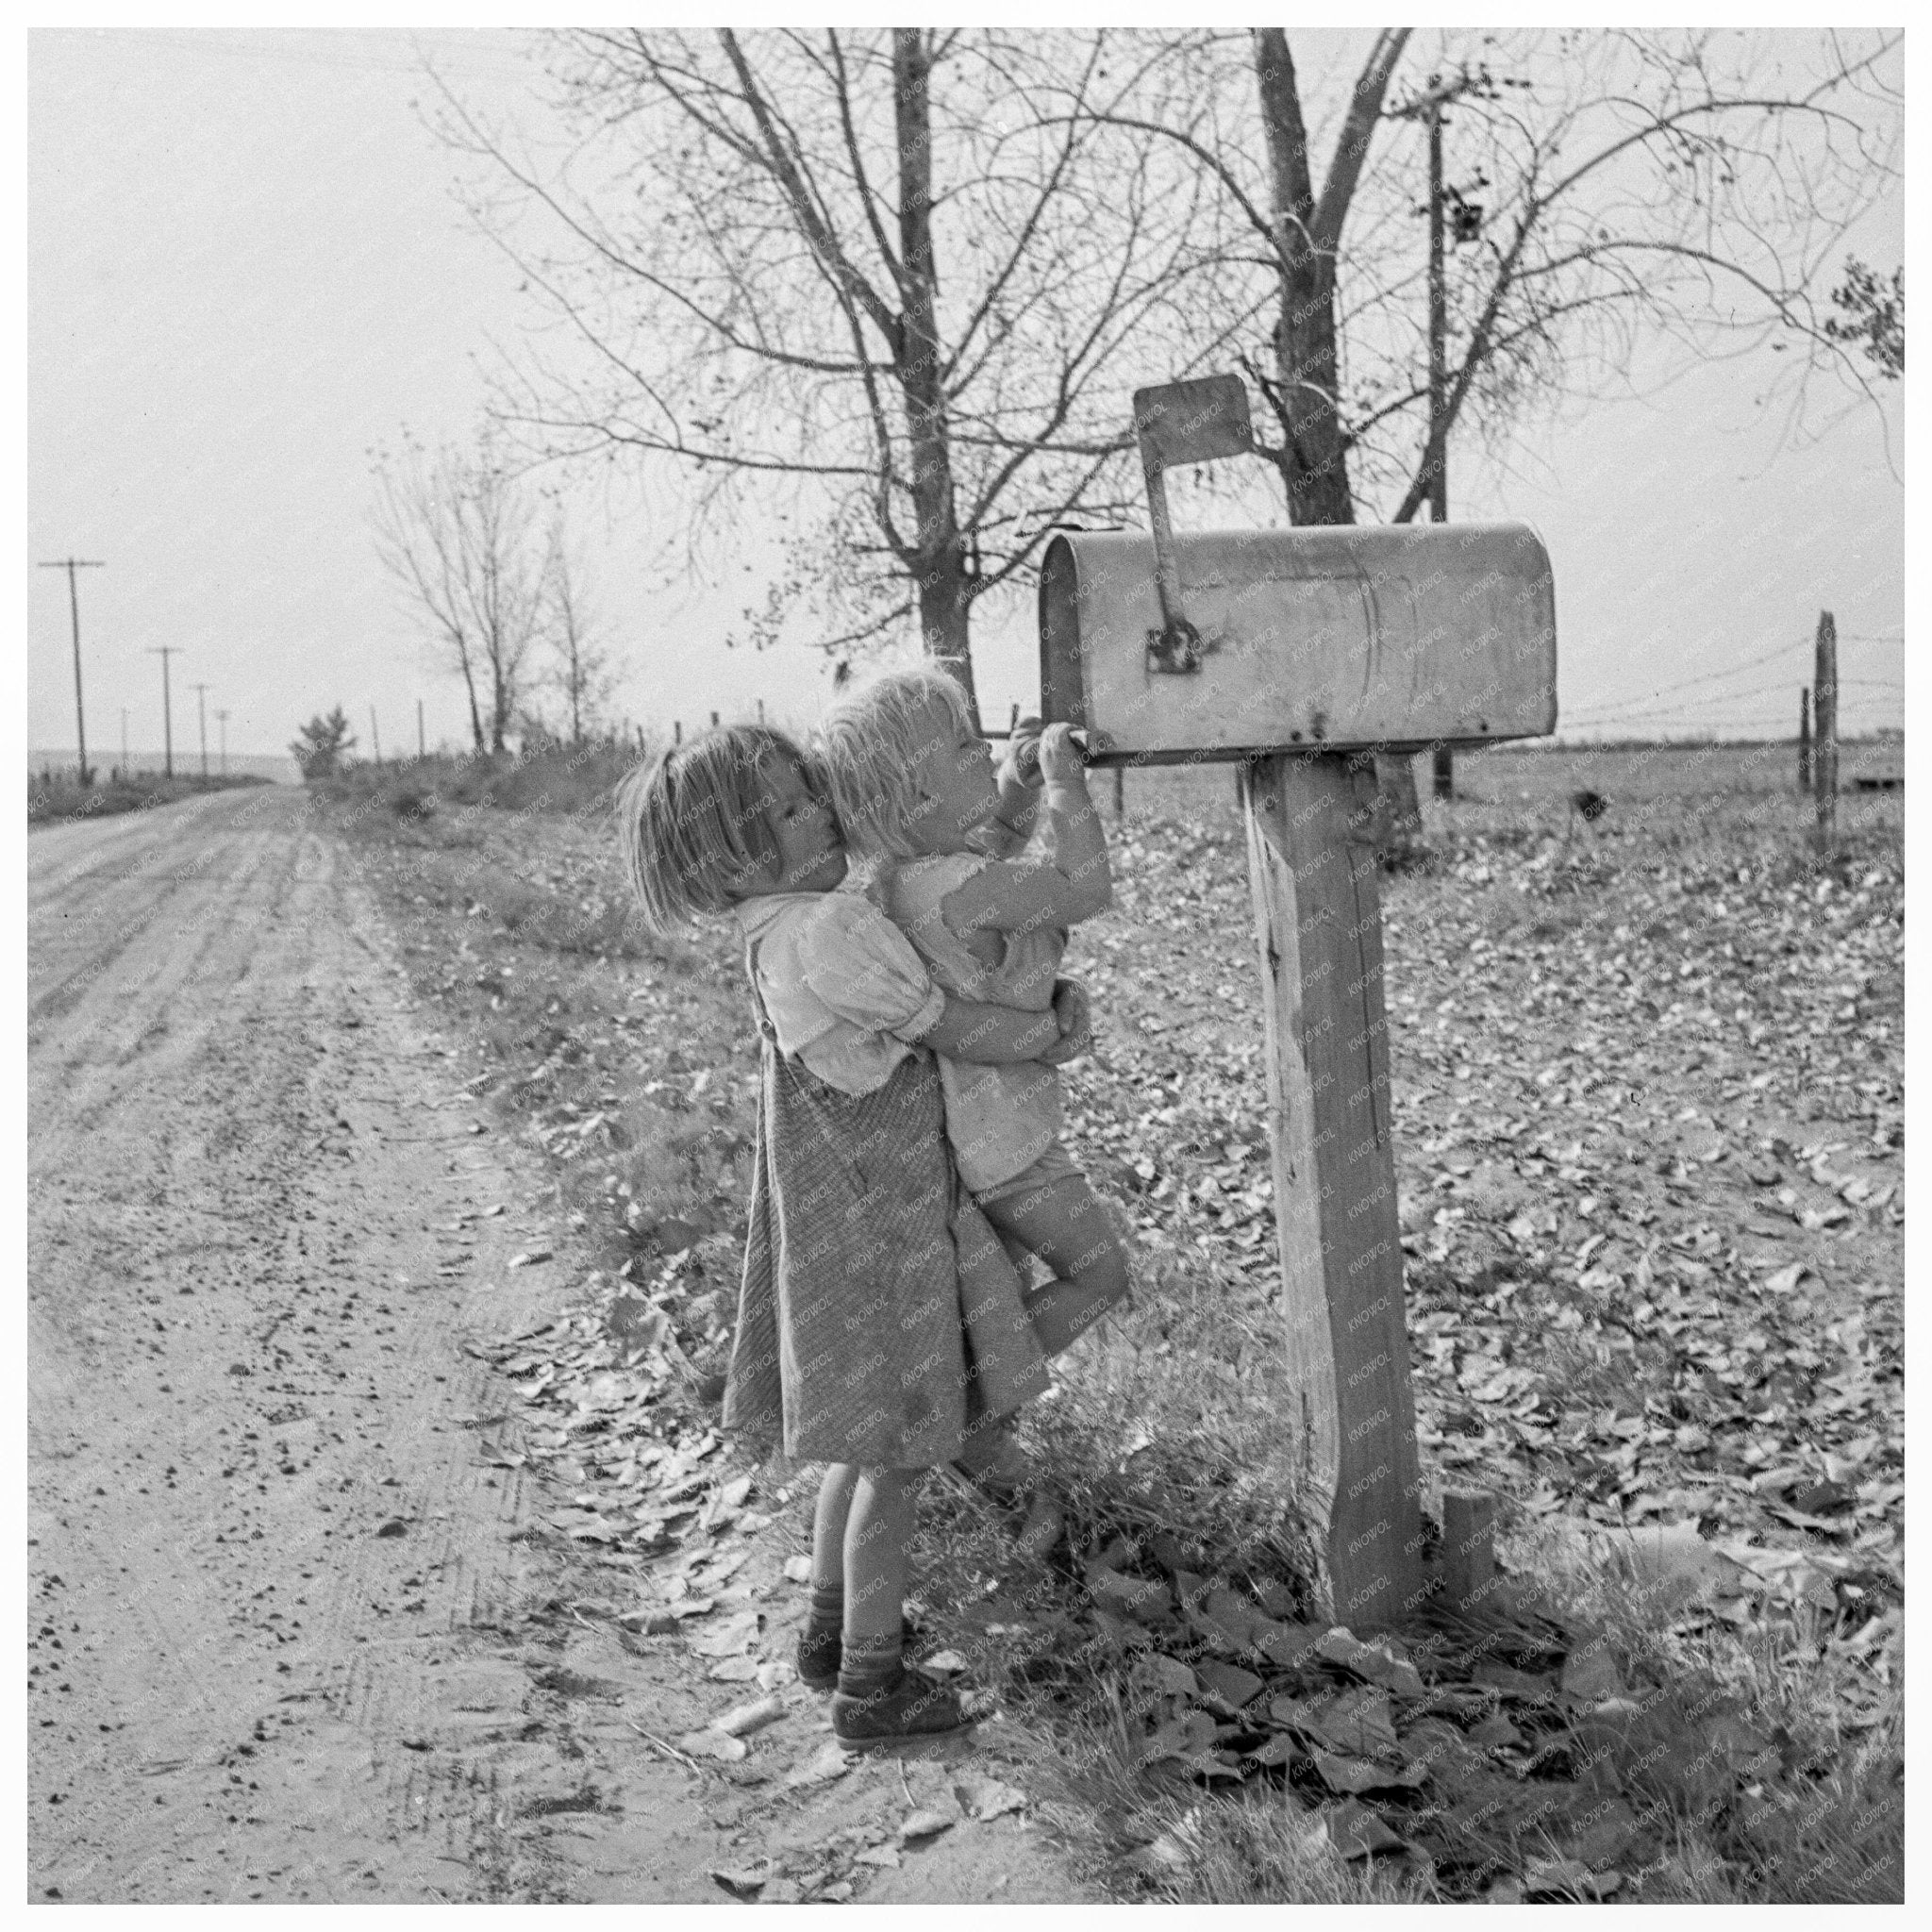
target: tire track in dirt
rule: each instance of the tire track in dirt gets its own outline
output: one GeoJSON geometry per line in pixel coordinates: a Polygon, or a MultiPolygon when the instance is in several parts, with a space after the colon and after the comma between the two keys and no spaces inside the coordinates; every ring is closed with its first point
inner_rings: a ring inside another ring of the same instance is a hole
{"type": "MultiPolygon", "coordinates": [[[[59,828],[29,851],[39,1026],[30,1050],[31,1896],[108,1900],[475,1897],[504,1812],[494,1770],[419,1736],[467,1685],[476,1740],[527,1728],[528,1673],[505,1640],[543,1581],[534,1553],[511,1540],[533,1498],[479,1461],[463,1418],[503,1407],[458,1337],[526,1320],[546,1299],[540,1281],[501,1273],[521,1217],[476,1221],[474,1249],[450,1242],[454,1218],[515,1197],[518,1179],[469,1130],[468,1111],[406,1015],[374,907],[291,793],[235,793],[124,824],[59,828]]],[[[543,1873],[525,1858],[523,1895],[543,1895],[543,1873]]]]}

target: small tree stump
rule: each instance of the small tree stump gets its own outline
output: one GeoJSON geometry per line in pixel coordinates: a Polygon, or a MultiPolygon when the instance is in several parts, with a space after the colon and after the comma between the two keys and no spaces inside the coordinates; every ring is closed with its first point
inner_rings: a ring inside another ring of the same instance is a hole
{"type": "Polygon", "coordinates": [[[1442,1532],[1442,1581],[1445,1597],[1456,1610],[1467,1612],[1478,1607],[1492,1591],[1495,1571],[1493,1544],[1494,1497],[1487,1492],[1444,1492],[1441,1500],[1442,1532]]]}

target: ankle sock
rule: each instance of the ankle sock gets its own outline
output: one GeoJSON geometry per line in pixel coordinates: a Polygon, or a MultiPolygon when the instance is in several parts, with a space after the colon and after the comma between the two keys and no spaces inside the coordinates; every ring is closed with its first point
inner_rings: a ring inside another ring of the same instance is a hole
{"type": "Polygon", "coordinates": [[[846,1695],[864,1698],[891,1686],[897,1678],[903,1667],[903,1641],[901,1632],[885,1636],[843,1639],[838,1690],[846,1695]]]}
{"type": "Polygon", "coordinates": [[[810,1586],[808,1624],[814,1633],[829,1630],[837,1631],[841,1627],[843,1620],[844,1595],[842,1584],[826,1587],[815,1583],[810,1586]]]}

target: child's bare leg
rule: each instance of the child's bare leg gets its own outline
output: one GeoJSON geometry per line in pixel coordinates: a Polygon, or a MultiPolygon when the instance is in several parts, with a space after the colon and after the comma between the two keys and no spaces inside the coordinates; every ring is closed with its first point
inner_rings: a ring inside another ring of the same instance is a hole
{"type": "Polygon", "coordinates": [[[844,1606],[844,1545],[850,1510],[860,1472],[857,1464],[829,1465],[822,1477],[815,1509],[808,1622],[798,1642],[797,1665],[801,1678],[814,1688],[826,1689],[833,1685],[840,1666],[844,1606]]]}
{"type": "Polygon", "coordinates": [[[1051,1266],[1056,1279],[1023,1297],[1042,1351],[1049,1356],[1061,1352],[1127,1291],[1127,1264],[1104,1207],[1083,1175],[1068,1173],[1025,1192],[979,1201],[980,1210],[1005,1241],[1008,1237],[1051,1266]]]}
{"type": "Polygon", "coordinates": [[[835,1737],[849,1748],[865,1750],[901,1740],[945,1736],[966,1728],[970,1722],[956,1692],[903,1669],[902,1615],[914,1519],[914,1497],[923,1471],[867,1468],[859,1474],[847,1524],[845,1546],[846,1604],[842,1656],[832,1711],[835,1737]]]}
{"type": "Polygon", "coordinates": [[[857,1464],[829,1465],[822,1478],[815,1509],[810,1584],[815,1600],[822,1592],[842,1599],[844,1588],[844,1550],[847,1524],[855,1491],[861,1471],[857,1464]]]}
{"type": "Polygon", "coordinates": [[[845,1528],[843,1550],[844,1606],[841,1688],[856,1695],[898,1670],[903,1643],[903,1609],[914,1518],[914,1496],[922,1472],[866,1467],[858,1472],[845,1528]],[[845,1680],[856,1674],[870,1681],[863,1687],[845,1680]]]}

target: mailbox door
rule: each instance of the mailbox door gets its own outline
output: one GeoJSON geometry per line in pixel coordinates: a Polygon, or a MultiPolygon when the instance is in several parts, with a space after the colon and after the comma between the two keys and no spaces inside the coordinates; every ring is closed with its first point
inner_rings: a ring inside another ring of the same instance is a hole
{"type": "Polygon", "coordinates": [[[1557,717],[1554,600],[1546,551],[1526,525],[1438,525],[1203,533],[1175,540],[1182,606],[1203,639],[1198,669],[1162,671],[1146,647],[1161,626],[1151,540],[1136,535],[1061,533],[1042,563],[1041,617],[1042,716],[1081,724],[1102,759],[1155,762],[1237,757],[1262,750],[1482,743],[1551,732],[1557,717]]]}

